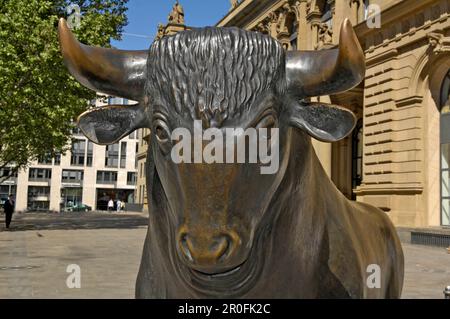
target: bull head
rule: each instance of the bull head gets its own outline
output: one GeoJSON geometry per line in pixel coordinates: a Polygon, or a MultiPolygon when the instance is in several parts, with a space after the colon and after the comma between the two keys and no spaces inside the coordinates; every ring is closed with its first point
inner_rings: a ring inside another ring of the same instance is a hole
{"type": "Polygon", "coordinates": [[[134,106],[109,106],[88,111],[79,117],[78,124],[88,138],[97,144],[112,144],[136,129],[146,127],[151,129],[152,135],[147,162],[148,188],[153,192],[150,217],[156,225],[154,231],[166,238],[161,243],[169,243],[169,251],[188,268],[203,274],[229,274],[244,264],[248,258],[258,229],[265,218],[270,202],[282,180],[291,155],[292,127],[301,130],[299,134],[306,139],[304,132],[321,141],[334,142],[346,137],[354,128],[355,118],[352,112],[339,106],[307,102],[309,97],[334,94],[351,89],[361,82],[365,73],[364,55],[349,20],[344,20],[341,30],[339,47],[331,50],[285,52],[279,43],[267,36],[234,28],[208,28],[184,32],[156,41],[148,51],[125,51],[91,47],[78,43],[62,18],[59,24],[59,35],[64,61],[74,77],[90,89],[138,101],[134,106]],[[171,161],[167,151],[172,144],[170,132],[180,126],[193,130],[191,121],[195,119],[201,119],[208,125],[221,129],[225,127],[280,127],[280,168],[277,173],[269,176],[262,176],[256,165],[202,164],[176,164],[171,161]]]}

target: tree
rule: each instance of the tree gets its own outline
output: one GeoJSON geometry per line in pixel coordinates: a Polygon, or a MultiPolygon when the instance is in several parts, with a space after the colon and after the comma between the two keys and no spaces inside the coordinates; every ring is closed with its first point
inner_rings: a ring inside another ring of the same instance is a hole
{"type": "Polygon", "coordinates": [[[76,11],[67,13],[67,6],[71,4],[79,5],[81,15],[80,24],[74,31],[80,41],[87,44],[108,47],[111,39],[120,39],[123,28],[127,23],[126,13],[126,0],[0,0],[0,168],[12,165],[11,173],[27,166],[31,161],[41,157],[50,156],[67,151],[72,129],[74,128],[73,120],[89,107],[89,101],[95,100],[95,93],[83,87],[71,77],[63,63],[57,36],[58,19],[76,13],[76,11]]]}

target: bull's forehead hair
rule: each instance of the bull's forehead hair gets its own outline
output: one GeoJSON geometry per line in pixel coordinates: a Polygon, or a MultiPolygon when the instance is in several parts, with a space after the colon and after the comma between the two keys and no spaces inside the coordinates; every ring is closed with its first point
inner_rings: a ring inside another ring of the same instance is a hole
{"type": "Polygon", "coordinates": [[[220,126],[225,119],[233,118],[250,109],[255,100],[266,92],[281,95],[285,90],[285,54],[281,45],[271,37],[255,32],[246,31],[236,28],[216,28],[208,27],[179,33],[173,36],[165,37],[158,41],[154,42],[150,49],[148,67],[149,78],[147,91],[154,101],[158,100],[165,105],[170,113],[175,112],[184,118],[201,119],[207,124],[220,126]]]}

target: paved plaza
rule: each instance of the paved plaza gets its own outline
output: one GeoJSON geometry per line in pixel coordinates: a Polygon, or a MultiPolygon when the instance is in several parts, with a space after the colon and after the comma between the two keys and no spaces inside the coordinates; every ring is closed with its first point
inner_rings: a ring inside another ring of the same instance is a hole
{"type": "MultiPolygon", "coordinates": [[[[134,298],[134,286],[137,274],[147,226],[147,217],[136,213],[96,213],[92,212],[55,215],[38,213],[30,214],[15,214],[11,231],[4,231],[3,223],[0,227],[0,298],[134,298]],[[81,289],[69,289],[65,283],[70,274],[65,271],[70,264],[79,265],[81,270],[81,289]]],[[[443,298],[443,288],[450,283],[450,256],[445,249],[432,247],[404,244],[405,260],[405,279],[403,298],[443,298]]],[[[0,215],[3,222],[4,215],[0,215]]]]}

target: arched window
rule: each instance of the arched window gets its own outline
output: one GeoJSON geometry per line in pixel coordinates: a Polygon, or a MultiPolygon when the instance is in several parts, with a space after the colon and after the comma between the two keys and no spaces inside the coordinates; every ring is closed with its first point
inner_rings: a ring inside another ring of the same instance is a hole
{"type": "MultiPolygon", "coordinates": [[[[352,190],[356,189],[357,186],[361,185],[363,174],[363,123],[361,119],[358,121],[352,136],[352,190]]],[[[354,200],[356,199],[356,195],[352,193],[352,199],[354,200]]]]}
{"type": "Polygon", "coordinates": [[[440,166],[441,174],[441,224],[445,226],[450,226],[450,70],[444,79],[441,89],[440,104],[440,138],[441,160],[440,166]]]}

